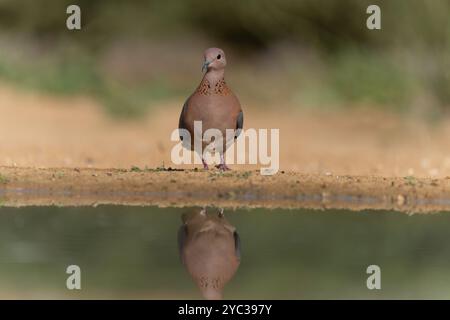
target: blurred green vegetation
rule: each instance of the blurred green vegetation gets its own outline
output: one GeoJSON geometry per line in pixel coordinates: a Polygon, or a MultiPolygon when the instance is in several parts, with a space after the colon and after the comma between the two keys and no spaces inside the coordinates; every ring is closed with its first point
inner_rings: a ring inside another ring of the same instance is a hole
{"type": "MultiPolygon", "coordinates": [[[[225,289],[225,297],[229,299],[410,299],[446,299],[450,297],[450,233],[450,218],[449,214],[417,215],[409,216],[403,213],[383,211],[348,212],[340,210],[319,211],[307,210],[240,209],[235,211],[225,210],[226,217],[238,230],[242,246],[242,261],[235,277],[225,289]],[[382,290],[366,290],[366,268],[373,264],[380,265],[382,273],[382,290]]],[[[177,246],[177,232],[181,222],[181,214],[189,209],[172,208],[110,206],[92,207],[32,207],[0,209],[0,280],[2,297],[59,298],[200,298],[200,294],[180,262],[177,246]],[[68,275],[64,271],[71,264],[79,265],[82,273],[82,291],[68,291],[65,286],[68,275]]]]}
{"type": "Polygon", "coordinates": [[[343,106],[366,105],[396,110],[410,110],[423,114],[440,114],[450,109],[450,2],[446,0],[398,0],[394,1],[344,0],[282,0],[278,1],[260,0],[216,2],[203,0],[179,1],[45,0],[5,0],[0,3],[0,78],[26,87],[63,95],[82,94],[94,96],[115,114],[124,115],[138,114],[166,99],[184,99],[199,82],[202,52],[205,47],[220,46],[227,51],[230,65],[229,82],[245,104],[286,104],[296,106],[343,106]],[[68,31],[65,27],[66,7],[70,4],[79,4],[82,10],[82,31],[68,31]],[[382,30],[373,31],[366,29],[366,7],[371,4],[379,4],[382,12],[382,30]]]}

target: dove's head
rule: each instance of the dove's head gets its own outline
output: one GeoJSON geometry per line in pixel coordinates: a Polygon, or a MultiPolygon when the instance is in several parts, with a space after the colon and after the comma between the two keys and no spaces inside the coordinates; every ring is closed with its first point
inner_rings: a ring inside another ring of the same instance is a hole
{"type": "Polygon", "coordinates": [[[226,64],[226,59],[225,54],[223,50],[219,48],[210,48],[205,50],[204,55],[204,61],[202,69],[203,72],[207,72],[210,70],[222,70],[225,68],[226,64]]]}

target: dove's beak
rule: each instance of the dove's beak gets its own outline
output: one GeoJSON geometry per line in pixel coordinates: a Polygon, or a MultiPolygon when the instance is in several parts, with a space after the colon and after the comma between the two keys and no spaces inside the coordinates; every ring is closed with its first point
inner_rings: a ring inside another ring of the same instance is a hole
{"type": "Polygon", "coordinates": [[[202,68],[202,72],[206,72],[208,68],[208,66],[209,66],[211,62],[207,61],[206,60],[203,64],[202,68]]]}

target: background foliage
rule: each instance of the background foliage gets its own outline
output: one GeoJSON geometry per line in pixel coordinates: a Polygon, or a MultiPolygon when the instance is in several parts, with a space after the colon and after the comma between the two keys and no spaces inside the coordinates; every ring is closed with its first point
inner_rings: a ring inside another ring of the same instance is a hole
{"type": "Polygon", "coordinates": [[[419,114],[434,115],[443,113],[450,106],[450,2],[445,0],[408,0],[386,1],[346,0],[281,0],[217,1],[203,0],[181,1],[120,1],[2,0],[0,4],[0,77],[29,88],[35,88],[63,94],[89,94],[99,99],[112,111],[118,114],[135,114],[157,104],[161,99],[184,98],[199,80],[202,49],[209,46],[220,46],[227,50],[230,62],[230,78],[245,98],[255,104],[264,103],[272,105],[281,101],[296,107],[343,107],[363,105],[413,111],[419,114]],[[67,5],[78,3],[82,9],[82,31],[68,31],[65,27],[67,5]],[[366,9],[369,4],[378,4],[382,11],[382,31],[371,31],[366,28],[366,9]]]}

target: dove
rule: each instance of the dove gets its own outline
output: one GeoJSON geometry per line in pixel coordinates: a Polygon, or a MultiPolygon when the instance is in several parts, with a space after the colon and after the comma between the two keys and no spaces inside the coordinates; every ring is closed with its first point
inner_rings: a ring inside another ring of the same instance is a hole
{"type": "MultiPolygon", "coordinates": [[[[204,51],[204,60],[202,68],[204,75],[198,87],[185,102],[182,109],[179,120],[179,129],[187,130],[191,136],[191,142],[183,141],[183,146],[190,146],[191,150],[194,150],[194,139],[199,136],[201,140],[202,150],[205,150],[210,143],[204,139],[203,135],[207,129],[215,129],[219,130],[224,138],[216,143],[223,146],[222,150],[218,149],[220,156],[220,163],[216,167],[221,170],[231,170],[225,163],[225,154],[226,150],[237,137],[240,133],[243,127],[243,112],[239,100],[230,89],[225,81],[224,75],[227,62],[225,54],[223,50],[219,48],[209,48],[204,51]],[[194,121],[201,121],[202,125],[201,131],[196,135],[194,131],[194,121]],[[227,137],[226,132],[227,129],[235,130],[235,134],[227,137]]],[[[208,165],[201,153],[200,155],[204,168],[208,170],[208,165]]],[[[183,140],[182,135],[179,139],[183,140]]]]}
{"type": "Polygon", "coordinates": [[[199,288],[204,298],[210,300],[218,300],[222,299],[222,292],[224,287],[232,278],[238,269],[240,262],[240,239],[235,227],[230,224],[225,218],[222,210],[217,214],[208,214],[205,208],[195,210],[182,215],[182,219],[183,223],[178,232],[178,240],[179,254],[182,262],[191,277],[199,288]]]}

